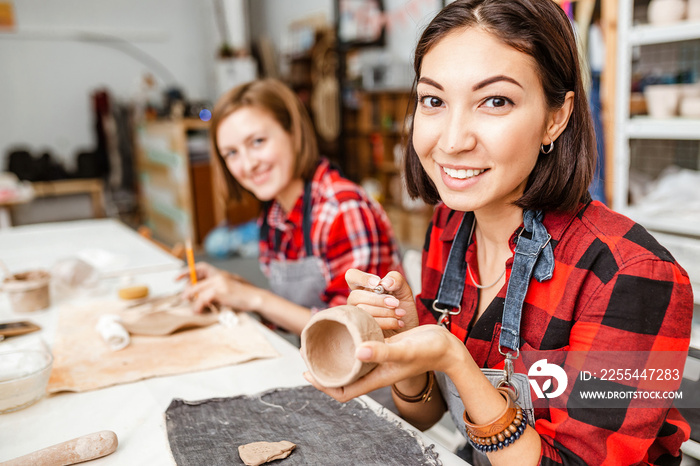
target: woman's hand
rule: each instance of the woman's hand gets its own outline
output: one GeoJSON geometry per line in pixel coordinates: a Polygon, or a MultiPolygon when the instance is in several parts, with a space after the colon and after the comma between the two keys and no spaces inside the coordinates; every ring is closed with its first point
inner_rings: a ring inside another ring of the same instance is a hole
{"type": "MultiPolygon", "coordinates": [[[[320,385],[308,371],[303,375],[313,386],[339,401],[344,402],[382,387],[388,386],[408,378],[422,375],[429,370],[445,371],[445,368],[461,358],[471,357],[463,344],[445,328],[435,325],[424,325],[395,335],[383,342],[366,342],[357,348],[355,356],[362,361],[379,363],[377,367],[369,373],[352,384],[338,388],[328,388],[320,385]]],[[[302,356],[306,361],[305,348],[301,347],[302,356]]]]}
{"type": "Polygon", "coordinates": [[[256,287],[237,275],[222,271],[206,264],[197,264],[198,280],[201,269],[204,278],[194,285],[189,286],[182,294],[182,298],[192,301],[194,312],[200,313],[213,304],[218,304],[230,307],[236,310],[245,311],[255,311],[259,309],[262,296],[266,291],[256,287]]]}
{"type": "Polygon", "coordinates": [[[346,281],[352,291],[348,298],[348,303],[356,306],[373,315],[384,332],[384,337],[390,337],[404,331],[409,330],[418,326],[418,320],[416,308],[412,292],[405,278],[399,273],[394,271],[390,272],[383,278],[355,269],[349,269],[345,274],[346,281]],[[373,289],[380,285],[386,291],[382,294],[375,293],[373,289]]]}
{"type": "MultiPolygon", "coordinates": [[[[225,272],[207,263],[203,262],[199,262],[195,264],[196,277],[198,281],[204,280],[215,275],[225,272]]],[[[180,274],[174,279],[178,281],[186,278],[189,279],[190,275],[189,269],[187,268],[182,270],[180,274]]]]}

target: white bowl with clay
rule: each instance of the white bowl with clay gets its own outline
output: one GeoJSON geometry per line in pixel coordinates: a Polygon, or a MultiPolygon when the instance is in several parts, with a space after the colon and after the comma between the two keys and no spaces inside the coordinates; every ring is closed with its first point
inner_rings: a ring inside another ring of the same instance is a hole
{"type": "Polygon", "coordinates": [[[53,363],[53,356],[48,350],[30,349],[19,349],[0,353],[0,414],[19,410],[29,406],[40,400],[45,394],[53,363]]]}

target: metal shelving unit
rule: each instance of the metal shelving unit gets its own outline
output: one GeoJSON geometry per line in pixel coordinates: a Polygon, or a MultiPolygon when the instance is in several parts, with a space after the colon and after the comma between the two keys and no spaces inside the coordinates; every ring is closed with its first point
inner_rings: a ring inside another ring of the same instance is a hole
{"type": "MultiPolygon", "coordinates": [[[[690,144],[682,141],[700,141],[700,119],[681,118],[657,119],[640,116],[630,117],[630,101],[632,81],[632,62],[635,52],[641,52],[641,47],[662,47],[662,43],[674,48],[673,43],[700,40],[700,21],[684,21],[669,25],[634,24],[635,0],[621,0],[619,4],[618,17],[616,74],[615,83],[615,125],[617,129],[615,137],[614,190],[614,209],[629,216],[649,230],[679,261],[681,265],[685,264],[695,291],[695,325],[690,345],[697,348],[700,340],[697,330],[697,323],[700,318],[700,266],[696,266],[700,261],[700,218],[682,219],[670,216],[641,214],[629,205],[630,171],[634,157],[633,148],[645,150],[660,158],[669,156],[651,140],[659,140],[666,144],[690,144]],[[630,144],[634,140],[643,140],[644,144],[630,144]],[[660,153],[654,154],[654,149],[660,153]]],[[[700,459],[700,443],[690,440],[681,447],[686,455],[700,459]]],[[[643,8],[645,0],[636,0],[637,5],[643,8]]],[[[662,61],[667,58],[663,54],[657,57],[662,61]]],[[[700,149],[696,159],[700,166],[700,149]]],[[[659,168],[663,166],[663,161],[654,167],[659,168]]],[[[694,432],[699,426],[693,425],[694,432]]],[[[692,359],[692,363],[697,363],[697,359],[692,359]]]]}
{"type": "MultiPolygon", "coordinates": [[[[695,40],[700,40],[700,22],[683,21],[670,25],[658,26],[646,24],[633,25],[634,0],[620,1],[618,13],[616,96],[615,126],[618,130],[615,137],[614,202],[613,209],[626,214],[650,230],[695,237],[700,241],[700,219],[682,220],[641,215],[631,210],[628,203],[629,177],[632,156],[629,142],[634,139],[652,140],[700,141],[700,119],[682,118],[656,119],[643,116],[630,117],[629,113],[632,75],[632,60],[634,47],[695,40]]],[[[691,277],[696,281],[700,283],[700,277],[691,277]]],[[[696,303],[700,304],[700,296],[696,296],[696,303]]]]}

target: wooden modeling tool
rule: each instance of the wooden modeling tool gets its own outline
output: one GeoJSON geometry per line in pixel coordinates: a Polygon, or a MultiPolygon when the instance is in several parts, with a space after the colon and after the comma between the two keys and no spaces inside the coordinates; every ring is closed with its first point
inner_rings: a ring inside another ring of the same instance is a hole
{"type": "Polygon", "coordinates": [[[189,270],[190,274],[191,284],[193,285],[197,283],[197,276],[195,266],[192,246],[192,242],[188,239],[186,242],[186,257],[189,270]]]}
{"type": "Polygon", "coordinates": [[[117,435],[111,431],[106,430],[83,436],[39,450],[29,454],[1,463],[2,466],[37,466],[70,465],[96,459],[110,454],[114,452],[118,445],[117,435]]]}

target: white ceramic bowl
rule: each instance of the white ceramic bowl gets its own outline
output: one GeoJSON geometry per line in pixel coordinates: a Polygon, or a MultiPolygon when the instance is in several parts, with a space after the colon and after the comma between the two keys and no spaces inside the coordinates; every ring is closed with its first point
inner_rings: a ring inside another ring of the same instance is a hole
{"type": "Polygon", "coordinates": [[[681,100],[680,107],[680,115],[684,117],[693,118],[700,118],[700,97],[685,97],[681,100]]]}
{"type": "Polygon", "coordinates": [[[651,0],[648,7],[647,14],[647,19],[650,24],[659,25],[675,23],[685,18],[686,10],[686,4],[685,0],[651,0]]]}
{"type": "Polygon", "coordinates": [[[668,84],[666,85],[647,85],[644,89],[644,95],[646,102],[649,116],[653,118],[670,118],[678,114],[678,108],[680,97],[680,89],[678,85],[668,84]]]}
{"type": "Polygon", "coordinates": [[[29,406],[41,399],[46,394],[46,390],[53,363],[53,356],[49,351],[33,349],[24,349],[0,353],[0,414],[19,410],[29,406]]]}

